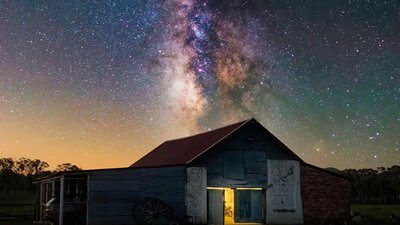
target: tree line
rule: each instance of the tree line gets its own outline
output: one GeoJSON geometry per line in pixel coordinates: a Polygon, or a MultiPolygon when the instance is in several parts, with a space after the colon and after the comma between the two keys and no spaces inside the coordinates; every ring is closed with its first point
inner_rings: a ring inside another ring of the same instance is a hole
{"type": "Polygon", "coordinates": [[[387,204],[400,203],[400,166],[393,166],[389,168],[379,167],[376,169],[348,169],[341,171],[341,173],[351,179],[352,197],[352,202],[362,204],[387,204]]]}
{"type": "Polygon", "coordinates": [[[81,170],[81,168],[77,166],[70,163],[64,163],[56,166],[56,167],[53,171],[49,170],[49,163],[36,159],[21,158],[17,160],[10,158],[0,158],[0,191],[10,192],[11,191],[34,191],[35,187],[34,181],[39,178],[53,174],[62,171],[70,171],[81,170]]]}

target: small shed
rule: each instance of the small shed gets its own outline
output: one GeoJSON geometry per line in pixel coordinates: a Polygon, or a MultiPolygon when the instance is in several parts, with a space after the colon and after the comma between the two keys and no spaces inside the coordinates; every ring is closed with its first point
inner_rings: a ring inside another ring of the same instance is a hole
{"type": "Polygon", "coordinates": [[[254,118],[204,133],[165,142],[134,163],[128,168],[92,170],[59,173],[40,181],[38,196],[39,208],[36,220],[45,221],[45,205],[53,196],[58,196],[58,220],[60,225],[68,224],[68,218],[77,216],[70,213],[69,206],[75,204],[80,204],[81,224],[92,225],[108,225],[139,224],[132,207],[137,200],[143,198],[158,199],[172,208],[175,218],[190,218],[191,222],[199,224],[304,224],[319,224],[323,222],[343,221],[350,216],[350,181],[343,176],[306,163],[258,122],[254,118]]]}

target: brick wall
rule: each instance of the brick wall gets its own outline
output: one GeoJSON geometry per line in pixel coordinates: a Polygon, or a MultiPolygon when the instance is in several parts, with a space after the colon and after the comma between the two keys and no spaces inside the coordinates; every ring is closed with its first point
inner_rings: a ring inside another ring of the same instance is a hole
{"type": "Polygon", "coordinates": [[[344,178],[337,176],[318,168],[305,164],[301,164],[301,191],[304,216],[304,223],[308,225],[311,224],[327,224],[333,222],[339,223],[349,218],[350,214],[351,188],[350,181],[344,178]]]}

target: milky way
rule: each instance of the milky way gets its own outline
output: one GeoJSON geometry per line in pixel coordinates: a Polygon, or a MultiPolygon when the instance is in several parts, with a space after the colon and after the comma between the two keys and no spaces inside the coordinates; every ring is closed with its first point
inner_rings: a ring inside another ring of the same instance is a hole
{"type": "Polygon", "coordinates": [[[253,113],[251,109],[256,98],[263,100],[269,97],[270,88],[268,79],[271,67],[267,50],[258,39],[265,35],[256,28],[260,25],[255,17],[247,15],[239,10],[232,11],[230,16],[225,15],[208,1],[200,1],[189,0],[185,1],[168,1],[163,4],[163,9],[166,10],[167,36],[164,40],[168,46],[172,47],[164,60],[170,63],[162,66],[165,71],[165,75],[173,80],[169,80],[170,92],[176,98],[166,102],[168,105],[172,102],[179,102],[174,108],[178,118],[184,110],[184,116],[190,116],[189,121],[184,120],[185,125],[192,131],[198,130],[200,125],[235,122],[241,119],[243,115],[254,116],[257,112],[253,113]]]}
{"type": "Polygon", "coordinates": [[[63,162],[71,162],[86,168],[98,168],[128,165],[166,139],[176,138],[208,130],[253,117],[259,121],[306,161],[323,167],[332,166],[340,168],[389,166],[400,163],[400,7],[397,1],[348,1],[344,2],[296,1],[194,0],[78,1],[30,1],[20,2],[8,0],[0,2],[0,157],[22,157],[41,158],[53,165],[63,162]]]}

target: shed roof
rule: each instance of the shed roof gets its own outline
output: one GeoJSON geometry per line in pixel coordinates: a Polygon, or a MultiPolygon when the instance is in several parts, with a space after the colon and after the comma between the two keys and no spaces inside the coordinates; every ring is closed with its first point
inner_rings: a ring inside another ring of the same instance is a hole
{"type": "Polygon", "coordinates": [[[250,119],[207,132],[187,137],[164,142],[146,155],[130,166],[133,167],[159,167],[163,166],[186,165],[208,150],[212,147],[228,137],[247,123],[254,122],[260,125],[265,130],[267,135],[271,137],[281,146],[283,151],[285,151],[294,158],[302,162],[302,160],[278,139],[273,135],[255,119],[250,119]]]}
{"type": "Polygon", "coordinates": [[[217,129],[207,132],[183,138],[171,140],[165,142],[160,145],[143,157],[130,166],[132,167],[148,167],[163,166],[184,165],[190,162],[219,142],[228,136],[232,133],[250,120],[246,120],[234,124],[217,129]]]}

